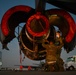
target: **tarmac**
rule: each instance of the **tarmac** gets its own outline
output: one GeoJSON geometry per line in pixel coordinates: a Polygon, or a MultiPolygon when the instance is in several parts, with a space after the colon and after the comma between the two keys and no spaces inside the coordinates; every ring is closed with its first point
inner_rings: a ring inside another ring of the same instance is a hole
{"type": "Polygon", "coordinates": [[[0,75],[76,75],[76,71],[71,71],[59,72],[49,72],[37,71],[16,71],[18,72],[14,71],[0,71],[0,75]]]}

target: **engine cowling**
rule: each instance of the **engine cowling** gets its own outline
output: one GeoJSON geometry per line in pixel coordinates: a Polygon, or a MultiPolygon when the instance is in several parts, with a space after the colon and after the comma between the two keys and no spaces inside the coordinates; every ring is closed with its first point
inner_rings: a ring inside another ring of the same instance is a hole
{"type": "Polygon", "coordinates": [[[34,15],[33,15],[28,19],[26,24],[23,28],[20,35],[20,47],[24,54],[29,58],[35,60],[40,60],[44,59],[46,55],[45,56],[46,52],[45,50],[42,46],[42,42],[40,42],[44,39],[47,39],[49,37],[50,33],[49,22],[47,18],[39,13],[38,13],[34,15]]]}

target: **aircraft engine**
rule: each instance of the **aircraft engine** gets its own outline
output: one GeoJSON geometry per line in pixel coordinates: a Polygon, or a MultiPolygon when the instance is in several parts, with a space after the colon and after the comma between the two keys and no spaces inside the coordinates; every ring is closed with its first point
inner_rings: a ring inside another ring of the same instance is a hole
{"type": "Polygon", "coordinates": [[[45,48],[43,48],[41,44],[43,39],[47,39],[48,41],[55,40],[55,27],[53,26],[57,26],[61,32],[63,37],[64,37],[64,49],[65,47],[66,51],[70,51],[73,50],[74,46],[75,46],[76,36],[76,28],[75,23],[73,19],[70,14],[66,11],[61,9],[54,9],[44,10],[43,14],[41,11],[37,12],[32,8],[28,6],[18,5],[20,6],[17,6],[13,7],[6,12],[3,17],[1,23],[1,29],[4,36],[4,40],[2,37],[2,44],[6,44],[6,45],[11,41],[12,41],[13,38],[15,38],[15,29],[19,24],[20,23],[26,23],[23,27],[21,31],[20,36],[19,38],[20,42],[19,44],[21,49],[25,55],[29,58],[33,60],[41,60],[45,58],[46,56],[45,48]]]}
{"type": "Polygon", "coordinates": [[[46,54],[45,50],[42,46],[41,43],[42,45],[42,40],[45,39],[47,39],[49,37],[50,33],[49,22],[47,18],[39,13],[32,15],[27,21],[25,26],[23,28],[20,35],[20,47],[24,54],[29,58],[35,60],[41,60],[45,58],[45,54],[46,54]]]}
{"type": "Polygon", "coordinates": [[[44,16],[39,13],[33,15],[27,20],[26,24],[23,28],[20,35],[20,47],[24,54],[29,58],[33,60],[41,60],[45,58],[46,57],[46,53],[44,48],[43,48],[41,44],[42,44],[42,40],[45,39],[49,40],[47,41],[55,40],[55,30],[54,26],[57,26],[62,33],[62,35],[64,38],[64,48],[67,49],[66,51],[68,51],[69,48],[69,51],[73,50],[74,46],[75,46],[75,42],[74,42],[76,37],[75,30],[75,23],[72,17],[65,11],[58,9],[50,9],[52,10],[47,10],[45,16],[44,16]],[[73,37],[70,37],[71,36],[73,37]]]}

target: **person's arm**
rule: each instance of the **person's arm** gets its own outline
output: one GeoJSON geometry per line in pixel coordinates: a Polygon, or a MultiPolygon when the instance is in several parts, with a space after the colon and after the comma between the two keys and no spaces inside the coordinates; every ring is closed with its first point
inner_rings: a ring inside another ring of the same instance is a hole
{"type": "Polygon", "coordinates": [[[61,43],[56,47],[60,48],[64,45],[63,40],[65,39],[61,37],[57,40],[61,43]]]}
{"type": "Polygon", "coordinates": [[[49,41],[45,39],[44,39],[42,43],[42,46],[45,48],[47,48],[49,43],[49,41]],[[47,43],[47,44],[46,45],[46,43],[47,43]]]}

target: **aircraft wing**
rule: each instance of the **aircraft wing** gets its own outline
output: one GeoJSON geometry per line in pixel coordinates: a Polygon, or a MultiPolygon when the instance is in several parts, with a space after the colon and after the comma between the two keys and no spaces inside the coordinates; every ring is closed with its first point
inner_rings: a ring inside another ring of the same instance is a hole
{"type": "Polygon", "coordinates": [[[46,0],[47,2],[48,3],[49,3],[60,8],[61,8],[74,14],[76,14],[76,7],[75,9],[76,5],[76,0],[46,0]]]}

